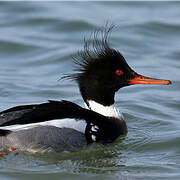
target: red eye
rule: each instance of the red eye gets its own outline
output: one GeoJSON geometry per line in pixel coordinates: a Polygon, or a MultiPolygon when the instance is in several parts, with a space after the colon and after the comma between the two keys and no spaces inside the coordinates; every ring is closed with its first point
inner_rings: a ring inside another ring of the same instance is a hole
{"type": "Polygon", "coordinates": [[[116,75],[118,75],[118,76],[123,74],[123,71],[122,71],[118,69],[117,71],[116,69],[116,75]]]}

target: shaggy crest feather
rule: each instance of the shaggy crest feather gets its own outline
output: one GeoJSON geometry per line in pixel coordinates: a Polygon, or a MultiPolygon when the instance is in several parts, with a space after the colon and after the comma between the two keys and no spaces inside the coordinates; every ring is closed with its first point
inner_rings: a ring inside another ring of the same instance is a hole
{"type": "Polygon", "coordinates": [[[120,54],[120,52],[112,48],[110,48],[109,43],[109,36],[111,32],[114,27],[112,24],[110,27],[96,30],[91,36],[91,38],[87,40],[84,37],[84,50],[80,51],[77,56],[78,57],[73,57],[73,61],[75,65],[74,71],[78,72],[77,73],[64,75],[61,79],[67,79],[74,80],[78,81],[84,73],[86,73],[90,67],[92,67],[93,64],[100,59],[116,56],[120,56],[124,57],[120,54]]]}

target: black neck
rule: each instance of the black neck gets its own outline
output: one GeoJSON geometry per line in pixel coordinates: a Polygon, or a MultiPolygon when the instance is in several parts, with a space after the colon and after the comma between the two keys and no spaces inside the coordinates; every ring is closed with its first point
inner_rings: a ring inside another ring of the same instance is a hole
{"type": "Polygon", "coordinates": [[[113,104],[114,104],[114,99],[115,91],[114,93],[110,90],[101,88],[97,88],[94,86],[82,86],[81,88],[80,86],[80,91],[83,98],[87,105],[88,105],[88,100],[92,100],[105,106],[109,106],[113,104]]]}

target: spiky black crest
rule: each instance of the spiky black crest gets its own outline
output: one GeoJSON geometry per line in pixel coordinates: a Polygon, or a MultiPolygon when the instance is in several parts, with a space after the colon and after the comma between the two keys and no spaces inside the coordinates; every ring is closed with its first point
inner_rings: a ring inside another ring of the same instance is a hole
{"type": "Polygon", "coordinates": [[[109,43],[109,36],[111,32],[114,27],[114,25],[111,25],[111,26],[103,28],[104,29],[99,29],[93,32],[90,39],[86,40],[84,37],[84,50],[83,50],[79,52],[77,57],[73,57],[74,62],[75,66],[74,71],[78,72],[73,74],[63,76],[62,78],[78,81],[84,73],[88,71],[92,64],[100,59],[101,59],[114,56],[122,56],[123,60],[124,59],[120,52],[110,48],[109,43]]]}

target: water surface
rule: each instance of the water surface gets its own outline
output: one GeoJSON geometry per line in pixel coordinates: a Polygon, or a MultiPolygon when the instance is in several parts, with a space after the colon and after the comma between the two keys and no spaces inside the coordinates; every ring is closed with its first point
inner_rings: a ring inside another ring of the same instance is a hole
{"type": "Polygon", "coordinates": [[[0,111],[16,105],[46,102],[49,99],[60,100],[64,98],[83,106],[82,98],[74,81],[57,81],[63,74],[72,72],[72,56],[77,55],[78,50],[82,50],[84,36],[88,38],[93,30],[105,25],[107,21],[118,25],[111,34],[110,43],[112,47],[120,50],[134,70],[144,75],[164,79],[169,79],[173,82],[171,86],[148,86],[140,85],[128,87],[120,90],[116,95],[116,105],[124,115],[129,130],[128,134],[124,139],[120,138],[114,143],[107,147],[96,145],[84,149],[79,152],[71,153],[47,154],[31,154],[21,152],[17,155],[13,153],[0,158],[0,179],[4,180],[37,179],[90,179],[94,178],[99,179],[144,179],[148,180],[157,179],[180,179],[180,155],[180,79],[180,2],[150,2],[146,3],[140,2],[62,2],[0,2],[0,9],[0,111]]]}

